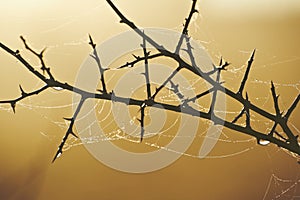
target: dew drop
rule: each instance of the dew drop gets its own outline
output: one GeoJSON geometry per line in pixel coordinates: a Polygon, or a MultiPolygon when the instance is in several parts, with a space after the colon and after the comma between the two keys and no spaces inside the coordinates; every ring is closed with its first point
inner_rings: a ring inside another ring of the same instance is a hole
{"type": "Polygon", "coordinates": [[[63,88],[59,87],[52,87],[54,90],[59,91],[63,90],[63,88]]]}
{"type": "Polygon", "coordinates": [[[134,124],[134,120],[130,120],[130,125],[133,125],[134,124]]]}
{"type": "Polygon", "coordinates": [[[59,158],[62,154],[60,151],[57,155],[57,158],[59,158]]]}
{"type": "Polygon", "coordinates": [[[265,146],[269,144],[271,142],[267,140],[259,140],[259,144],[263,146],[265,146]]]}

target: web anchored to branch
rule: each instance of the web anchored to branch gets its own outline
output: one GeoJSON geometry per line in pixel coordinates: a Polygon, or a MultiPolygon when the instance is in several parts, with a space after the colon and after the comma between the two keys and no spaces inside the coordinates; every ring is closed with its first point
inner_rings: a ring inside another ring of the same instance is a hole
{"type": "Polygon", "coordinates": [[[113,101],[139,107],[140,140],[143,141],[145,130],[146,107],[152,107],[202,118],[225,127],[254,137],[259,144],[265,144],[272,143],[293,153],[300,155],[300,148],[298,140],[298,135],[294,134],[288,125],[289,120],[291,115],[296,108],[300,98],[299,94],[286,112],[282,112],[279,106],[277,93],[273,82],[271,82],[271,92],[274,104],[275,115],[253,104],[245,88],[254,59],[255,55],[255,49],[253,52],[247,64],[247,68],[239,88],[236,92],[224,87],[220,79],[222,72],[231,64],[221,59],[219,65],[215,66],[212,71],[206,72],[202,71],[195,61],[193,49],[188,32],[189,26],[194,14],[198,12],[196,8],[197,0],[193,0],[191,9],[189,14],[185,21],[184,27],[174,52],[170,51],[158,43],[139,28],[131,21],[127,19],[111,0],[106,1],[120,18],[120,23],[126,24],[140,36],[142,40],[141,47],[143,51],[143,56],[138,56],[134,55],[134,60],[130,61],[119,67],[119,69],[135,67],[137,63],[144,62],[144,71],[146,91],[146,99],[140,99],[118,96],[112,91],[108,91],[107,83],[105,79],[105,72],[110,69],[103,67],[94,42],[89,34],[89,44],[93,50],[91,57],[95,60],[100,72],[100,81],[102,88],[95,92],[90,92],[60,81],[54,77],[45,63],[43,58],[44,50],[38,53],[31,48],[21,35],[21,39],[27,50],[40,59],[42,74],[38,71],[20,54],[19,50],[14,51],[2,43],[0,43],[1,48],[21,62],[31,73],[42,81],[46,85],[41,88],[32,92],[26,92],[20,85],[21,97],[12,100],[0,101],[0,104],[10,104],[14,112],[16,111],[16,106],[21,100],[38,94],[50,88],[60,88],[80,95],[80,101],[72,117],[64,119],[70,122],[65,135],[53,159],[54,162],[63,152],[64,147],[70,135],[77,137],[74,130],[74,124],[81,109],[87,99],[100,99],[108,101],[113,101]],[[180,91],[176,82],[174,82],[174,77],[184,69],[188,71],[209,84],[211,88],[191,98],[185,97],[180,91]],[[177,63],[177,67],[155,91],[151,90],[150,68],[149,61],[161,57],[169,58],[177,63]],[[215,105],[219,93],[223,93],[242,105],[242,110],[233,119],[228,121],[216,115],[215,105]],[[261,132],[255,129],[251,123],[252,119],[252,112],[253,112],[273,122],[273,126],[269,132],[261,132]],[[177,105],[169,104],[158,100],[157,96],[162,93],[167,84],[171,84],[172,89],[180,101],[177,105]],[[190,104],[210,93],[212,97],[208,112],[193,108],[190,104]],[[185,61],[179,54],[180,51],[185,51],[189,57],[189,61],[185,61]],[[153,54],[147,49],[147,43],[155,48],[157,53],[153,54]],[[245,126],[236,123],[245,115],[245,126]],[[182,49],[183,43],[186,43],[186,49],[182,49]],[[282,128],[282,132],[277,130],[278,126],[282,128]]]}

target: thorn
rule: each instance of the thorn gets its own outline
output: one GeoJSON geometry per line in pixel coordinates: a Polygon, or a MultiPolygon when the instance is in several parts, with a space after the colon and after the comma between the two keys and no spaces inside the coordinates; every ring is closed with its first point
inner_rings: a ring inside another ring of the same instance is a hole
{"type": "Polygon", "coordinates": [[[53,164],[55,160],[61,156],[63,152],[61,151],[63,150],[59,149],[58,150],[52,161],[53,164]]]}
{"type": "Polygon", "coordinates": [[[254,59],[255,54],[256,50],[257,49],[254,49],[251,56],[250,60],[253,61],[254,59]]]}
{"type": "Polygon", "coordinates": [[[90,54],[91,57],[96,60],[96,57],[95,56],[90,54]]]}
{"type": "Polygon", "coordinates": [[[68,132],[76,138],[78,138],[78,136],[73,132],[68,132]]]}
{"type": "Polygon", "coordinates": [[[96,45],[93,41],[93,40],[90,34],[88,34],[89,36],[89,40],[90,40],[89,44],[93,47],[94,50],[96,46],[96,45]]]}
{"type": "Polygon", "coordinates": [[[40,52],[40,56],[43,57],[43,55],[47,48],[46,47],[40,52]]]}
{"type": "Polygon", "coordinates": [[[26,48],[27,48],[27,46],[26,41],[22,35],[21,34],[20,38],[23,42],[24,43],[26,48]]]}
{"type": "Polygon", "coordinates": [[[221,55],[219,66],[222,66],[223,60],[222,56],[221,55]]]}
{"type": "Polygon", "coordinates": [[[19,83],[19,89],[20,87],[22,97],[26,96],[27,95],[26,91],[25,93],[21,85],[19,83]]]}
{"type": "Polygon", "coordinates": [[[271,79],[271,89],[275,89],[275,87],[273,81],[271,79]]]}
{"type": "Polygon", "coordinates": [[[62,118],[67,121],[72,121],[74,119],[72,118],[62,118]]]}
{"type": "Polygon", "coordinates": [[[12,102],[10,103],[12,108],[12,109],[15,114],[16,112],[15,108],[16,106],[16,102],[12,102]]]}
{"type": "Polygon", "coordinates": [[[140,58],[140,56],[137,56],[134,54],[131,55],[137,60],[141,59],[140,58]]]}

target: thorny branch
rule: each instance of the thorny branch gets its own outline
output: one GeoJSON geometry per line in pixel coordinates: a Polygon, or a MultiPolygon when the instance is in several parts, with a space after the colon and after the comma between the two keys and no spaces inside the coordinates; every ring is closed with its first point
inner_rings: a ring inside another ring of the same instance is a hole
{"type": "Polygon", "coordinates": [[[238,91],[234,92],[222,86],[222,82],[220,82],[221,71],[226,69],[229,64],[221,59],[219,66],[214,66],[213,70],[206,73],[202,72],[200,67],[196,64],[188,32],[189,25],[194,14],[198,12],[195,8],[198,0],[192,0],[192,6],[189,15],[186,19],[182,33],[177,44],[175,52],[172,52],[157,43],[123,15],[121,11],[117,8],[111,0],[106,0],[109,5],[120,18],[120,22],[126,24],[138,34],[142,39],[142,45],[144,56],[142,57],[134,55],[135,60],[127,63],[119,67],[120,69],[129,67],[133,67],[138,63],[144,61],[145,67],[145,78],[147,90],[147,97],[143,100],[117,96],[112,92],[108,93],[105,80],[105,69],[101,66],[100,58],[96,49],[96,45],[89,34],[89,43],[93,50],[92,56],[96,62],[99,68],[102,87],[101,93],[92,93],[73,86],[67,83],[63,83],[55,79],[43,59],[44,49],[39,54],[31,48],[21,35],[21,39],[25,46],[25,48],[35,55],[40,61],[43,74],[35,70],[33,66],[22,57],[19,50],[14,51],[0,42],[0,47],[19,61],[36,77],[47,85],[33,92],[26,93],[20,85],[21,97],[12,100],[0,101],[0,104],[10,104],[14,112],[18,102],[30,96],[37,95],[51,87],[58,87],[71,92],[79,94],[81,98],[75,112],[71,118],[63,118],[71,122],[54,157],[53,162],[62,154],[65,143],[70,135],[77,137],[74,130],[74,126],[77,117],[86,100],[90,98],[112,101],[112,96],[114,101],[128,105],[140,106],[141,118],[139,120],[141,128],[141,142],[145,132],[144,124],[145,118],[145,110],[148,105],[157,108],[185,114],[206,119],[235,131],[240,132],[255,137],[258,141],[265,140],[278,146],[300,155],[300,149],[298,141],[298,136],[293,134],[291,130],[288,126],[288,120],[292,113],[296,108],[300,99],[299,94],[286,113],[281,112],[278,103],[278,99],[273,82],[271,82],[271,91],[274,103],[275,114],[270,113],[256,106],[249,101],[248,92],[244,98],[243,93],[249,75],[250,69],[254,60],[255,50],[253,52],[248,62],[245,74],[242,80],[238,91]],[[185,69],[196,75],[210,84],[211,88],[187,100],[180,92],[177,85],[172,80],[178,73],[181,69],[185,69]],[[167,57],[172,59],[178,63],[178,67],[173,72],[152,95],[151,88],[149,61],[159,57],[167,57]],[[217,98],[218,92],[222,92],[243,105],[243,109],[231,122],[214,115],[216,98],[217,98]],[[251,120],[250,110],[274,122],[274,125],[269,133],[260,132],[253,129],[250,124],[251,120]],[[173,91],[181,101],[177,106],[155,101],[155,97],[169,82],[173,91]],[[208,94],[212,94],[212,99],[209,111],[205,112],[195,109],[188,105],[190,102],[194,102],[198,99],[208,94]],[[191,63],[188,63],[181,58],[179,54],[180,50],[186,51],[189,55],[191,63]],[[152,55],[147,50],[146,43],[148,43],[159,52],[152,55]],[[245,126],[235,124],[244,114],[246,115],[245,126]],[[284,133],[280,133],[275,129],[280,125],[284,133]],[[184,40],[186,41],[187,49],[181,49],[184,40]],[[216,81],[210,76],[217,73],[216,81]],[[48,76],[44,75],[45,70],[48,76]]]}

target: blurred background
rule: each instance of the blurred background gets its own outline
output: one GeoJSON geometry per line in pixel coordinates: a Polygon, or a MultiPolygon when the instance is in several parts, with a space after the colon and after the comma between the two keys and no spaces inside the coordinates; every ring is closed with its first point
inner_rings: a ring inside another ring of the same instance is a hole
{"type": "MultiPolygon", "coordinates": [[[[253,138],[224,128],[222,137],[208,157],[204,159],[199,159],[192,156],[183,156],[170,166],[155,172],[144,174],[129,174],[110,169],[91,156],[80,142],[70,140],[70,148],[52,165],[51,161],[65,132],[67,125],[62,118],[72,116],[72,94],[62,91],[50,90],[40,95],[20,102],[16,107],[17,113],[13,114],[9,106],[0,105],[0,133],[0,199],[79,199],[240,199],[300,199],[300,166],[297,162],[297,156],[280,149],[274,145],[259,146],[253,138]]],[[[299,92],[300,35],[300,2],[296,0],[259,0],[245,1],[202,0],[198,2],[199,15],[193,19],[189,33],[205,47],[215,63],[222,57],[231,64],[227,72],[223,73],[222,79],[226,81],[225,86],[236,91],[245,70],[245,65],[253,49],[258,50],[246,89],[249,94],[251,102],[270,112],[274,112],[269,82],[273,80],[280,98],[280,110],[287,110],[299,92]]],[[[46,47],[45,60],[57,79],[63,82],[74,83],[79,68],[91,51],[88,41],[88,33],[92,34],[95,42],[100,43],[119,33],[128,30],[127,26],[119,23],[119,19],[104,0],[71,1],[45,0],[40,1],[28,0],[0,1],[0,41],[13,49],[18,49],[35,66],[39,66],[38,60],[25,50],[19,36],[23,35],[34,49],[41,50],[46,47]]],[[[191,1],[181,0],[165,0],[161,1],[131,0],[124,1],[117,0],[113,1],[127,17],[141,27],[159,27],[180,31],[191,6],[191,1]]],[[[0,49],[0,100],[11,99],[20,96],[19,83],[28,92],[43,85],[18,62],[4,51],[0,49]]],[[[195,141],[187,151],[186,155],[196,155],[206,130],[204,125],[195,141]]],[[[294,132],[299,134],[300,125],[299,121],[300,113],[298,107],[291,117],[289,125],[294,132]]],[[[271,125],[256,115],[253,122],[255,128],[265,130],[271,125]]],[[[228,109],[236,113],[239,107],[228,103],[228,109]]]]}

